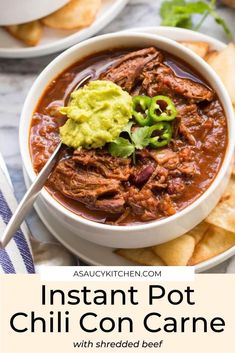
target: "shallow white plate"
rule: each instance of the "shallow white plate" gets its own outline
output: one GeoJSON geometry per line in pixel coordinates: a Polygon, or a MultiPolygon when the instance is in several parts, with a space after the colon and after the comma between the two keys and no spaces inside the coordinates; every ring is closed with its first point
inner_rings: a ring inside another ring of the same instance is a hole
{"type": "MultiPolygon", "coordinates": [[[[50,224],[45,220],[45,216],[47,212],[47,210],[41,200],[39,199],[34,207],[38,215],[44,224],[60,243],[61,243],[70,251],[79,257],[79,259],[88,264],[98,266],[120,266],[137,265],[119,256],[114,253],[114,249],[108,247],[104,247],[90,242],[78,237],[78,236],[68,232],[67,228],[58,226],[57,219],[53,217],[50,218],[50,224]]],[[[196,272],[202,272],[214,267],[223,262],[234,255],[235,255],[235,246],[225,252],[207,261],[205,261],[194,267],[196,272]]]]}
{"type": "MultiPolygon", "coordinates": [[[[51,216],[49,224],[45,219],[45,215],[47,214],[47,210],[45,206],[39,198],[36,204],[35,209],[42,221],[51,233],[67,248],[87,264],[109,266],[115,266],[134,265],[132,263],[115,254],[113,249],[97,245],[89,242],[74,235],[69,233],[67,229],[57,225],[57,219],[52,217],[51,216]]],[[[150,27],[146,28],[139,28],[133,29],[130,31],[146,32],[154,34],[158,34],[177,40],[188,41],[205,41],[210,43],[211,48],[219,50],[224,49],[225,44],[215,39],[199,33],[183,29],[179,29],[163,27],[150,27]]],[[[195,267],[197,272],[201,272],[209,269],[217,265],[226,260],[235,254],[235,246],[225,252],[207,261],[201,263],[195,267]]],[[[28,186],[29,184],[28,178],[25,176],[26,185],[28,186]]]]}
{"type": "Polygon", "coordinates": [[[95,20],[91,26],[80,31],[58,30],[44,27],[42,39],[40,43],[35,47],[27,47],[8,33],[2,28],[0,28],[0,57],[11,58],[23,58],[41,56],[63,50],[83,40],[92,36],[102,29],[116,17],[127,4],[128,0],[102,0],[102,6],[95,20]]]}

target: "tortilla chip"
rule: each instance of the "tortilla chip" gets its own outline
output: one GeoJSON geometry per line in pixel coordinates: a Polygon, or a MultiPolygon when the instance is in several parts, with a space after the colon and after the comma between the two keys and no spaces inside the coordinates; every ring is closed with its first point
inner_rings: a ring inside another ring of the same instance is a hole
{"type": "Polygon", "coordinates": [[[45,17],[41,20],[43,24],[49,27],[60,29],[80,29],[89,26],[95,19],[97,13],[100,8],[101,4],[101,0],[71,0],[70,2],[60,9],[53,13],[45,17]]]}
{"type": "MultiPolygon", "coordinates": [[[[232,166],[232,177],[234,177],[235,175],[235,154],[233,155],[232,166]]],[[[234,112],[235,114],[235,110],[234,108],[234,112]]]]}
{"type": "Polygon", "coordinates": [[[194,237],[190,236],[192,235],[185,234],[176,239],[173,240],[166,243],[162,244],[152,247],[152,249],[156,255],[157,255],[169,266],[186,266],[190,258],[192,257],[196,243],[194,237]]]}
{"type": "Polygon", "coordinates": [[[235,233],[235,179],[232,177],[225,192],[223,196],[215,208],[206,219],[206,222],[216,226],[235,233]]]}
{"type": "Polygon", "coordinates": [[[206,60],[204,61],[208,61],[207,62],[210,66],[210,62],[214,60],[212,59],[215,59],[219,52],[220,51],[214,50],[210,50],[206,55],[204,59],[206,60]]]}
{"type": "Polygon", "coordinates": [[[232,173],[232,175],[235,176],[235,157],[233,160],[232,173]]]}
{"type": "Polygon", "coordinates": [[[231,99],[233,104],[235,105],[235,88],[234,90],[235,84],[235,44],[231,43],[225,48],[225,49],[221,51],[215,56],[208,61],[211,66],[216,72],[220,77],[226,87],[231,99]]]}
{"type": "Polygon", "coordinates": [[[137,249],[120,249],[115,251],[115,253],[123,257],[128,260],[132,261],[140,265],[155,266],[163,266],[165,265],[161,259],[150,249],[152,248],[141,248],[137,249]]]}
{"type": "Polygon", "coordinates": [[[194,253],[191,259],[189,260],[188,265],[195,265],[202,262],[214,257],[224,252],[235,245],[235,233],[227,231],[221,228],[214,226],[210,226],[202,239],[198,244],[195,249],[194,253]]]}
{"type": "Polygon", "coordinates": [[[189,49],[190,49],[198,55],[204,59],[209,50],[209,43],[200,41],[194,42],[186,41],[188,42],[179,42],[183,45],[189,49]]]}
{"type": "Polygon", "coordinates": [[[38,21],[34,21],[27,23],[23,24],[6,26],[5,28],[9,33],[29,46],[36,46],[39,42],[41,38],[42,34],[42,26],[40,22],[38,21]]]}
{"type": "Polygon", "coordinates": [[[205,233],[209,227],[209,224],[203,221],[187,233],[189,235],[193,237],[195,241],[196,244],[200,243],[199,242],[203,237],[205,233]]]}

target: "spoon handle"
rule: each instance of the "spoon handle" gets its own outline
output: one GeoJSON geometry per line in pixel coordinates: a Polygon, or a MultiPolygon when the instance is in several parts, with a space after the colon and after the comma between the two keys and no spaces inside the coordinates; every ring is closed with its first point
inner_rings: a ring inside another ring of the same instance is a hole
{"type": "MultiPolygon", "coordinates": [[[[28,214],[32,207],[36,199],[44,185],[54,166],[57,160],[58,155],[62,145],[61,141],[51,156],[32,184],[19,204],[11,219],[6,227],[1,239],[0,240],[0,249],[6,247],[9,242],[13,237],[28,214]]],[[[87,81],[93,77],[90,75],[88,75],[82,79],[75,88],[75,91],[82,86],[87,81]]]]}
{"type": "Polygon", "coordinates": [[[36,199],[44,185],[54,166],[57,160],[58,155],[62,145],[61,141],[51,156],[36,178],[34,182],[33,182],[21,201],[6,227],[4,232],[0,240],[0,248],[5,248],[9,242],[13,237],[19,228],[31,209],[36,199]]]}

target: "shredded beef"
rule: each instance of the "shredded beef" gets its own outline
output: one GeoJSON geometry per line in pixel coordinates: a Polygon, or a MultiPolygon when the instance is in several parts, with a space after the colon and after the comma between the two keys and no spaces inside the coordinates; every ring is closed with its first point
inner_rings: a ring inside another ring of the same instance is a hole
{"type": "Polygon", "coordinates": [[[148,188],[152,190],[152,191],[160,189],[160,190],[166,188],[167,184],[166,183],[168,175],[168,170],[165,168],[158,165],[146,184],[145,184],[144,188],[148,188]]]}
{"type": "Polygon", "coordinates": [[[140,93],[144,93],[152,97],[157,95],[180,96],[190,99],[191,102],[210,101],[214,98],[214,92],[203,84],[185,78],[177,77],[172,69],[165,64],[163,54],[153,47],[148,48],[132,52],[122,57],[116,64],[112,66],[105,72],[101,74],[100,79],[109,80],[121,86],[121,87],[134,95],[139,95],[140,93]]]}
{"type": "Polygon", "coordinates": [[[158,214],[159,216],[159,200],[153,193],[149,188],[145,188],[141,191],[133,186],[129,189],[128,200],[128,204],[131,208],[133,213],[139,216],[140,220],[145,221],[151,220],[155,219],[158,214]]]}
{"type": "Polygon", "coordinates": [[[161,165],[168,169],[174,169],[178,166],[179,162],[179,158],[178,154],[170,149],[166,148],[159,151],[157,150],[152,150],[150,153],[151,155],[159,165],[161,165]]]}
{"type": "Polygon", "coordinates": [[[51,186],[66,196],[72,199],[80,202],[84,204],[89,208],[95,210],[102,210],[111,213],[118,213],[124,211],[124,191],[119,180],[104,177],[93,171],[77,167],[76,162],[71,159],[63,160],[59,162],[49,179],[49,186],[51,186]]]}
{"type": "Polygon", "coordinates": [[[73,155],[73,160],[77,163],[81,165],[86,167],[90,167],[94,169],[104,177],[116,179],[126,181],[124,180],[128,180],[132,169],[131,164],[131,160],[128,158],[120,158],[112,157],[107,151],[103,150],[76,150],[73,155]]]}
{"type": "Polygon", "coordinates": [[[224,112],[222,107],[218,99],[216,99],[211,102],[210,102],[201,109],[203,113],[204,114],[208,117],[214,119],[215,119],[215,117],[223,120],[225,124],[224,116],[224,112]]]}
{"type": "Polygon", "coordinates": [[[188,127],[181,121],[179,125],[179,132],[190,145],[196,145],[196,140],[194,136],[190,131],[188,127]]]}
{"type": "Polygon", "coordinates": [[[175,197],[180,197],[183,193],[185,189],[185,183],[183,179],[181,178],[174,178],[169,180],[167,190],[170,196],[171,195],[175,197]]]}
{"type": "Polygon", "coordinates": [[[194,161],[194,155],[192,150],[188,146],[174,151],[169,148],[164,148],[160,150],[152,150],[144,149],[137,152],[135,165],[131,167],[131,159],[125,158],[112,157],[107,151],[98,149],[94,150],[80,150],[74,151],[72,156],[61,160],[56,167],[49,179],[49,185],[67,197],[85,204],[90,210],[98,210],[113,214],[122,215],[116,222],[118,225],[125,221],[127,215],[133,214],[137,216],[140,221],[147,221],[155,219],[162,216],[168,216],[175,213],[176,209],[174,203],[174,199],[179,198],[184,192],[188,179],[192,178],[197,172],[194,161]]]}
{"type": "Polygon", "coordinates": [[[197,105],[197,104],[185,104],[181,105],[177,105],[177,109],[178,115],[177,113],[178,123],[178,130],[181,135],[188,141],[190,145],[196,145],[196,138],[198,134],[198,132],[201,136],[201,131],[202,125],[205,132],[206,134],[211,127],[211,120],[209,123],[207,117],[205,118],[201,113],[197,105]]]}
{"type": "Polygon", "coordinates": [[[202,147],[204,151],[208,154],[213,155],[216,150],[219,146],[225,148],[225,142],[223,137],[224,135],[224,127],[226,123],[226,121],[224,118],[224,113],[221,105],[218,100],[213,100],[215,101],[211,102],[206,106],[202,109],[202,113],[206,118],[207,116],[207,124],[209,118],[209,128],[208,130],[208,125],[206,130],[211,132],[209,136],[208,135],[204,135],[204,143],[202,147]]]}
{"type": "Polygon", "coordinates": [[[211,101],[214,96],[214,92],[205,86],[200,83],[193,81],[189,79],[177,77],[171,68],[165,65],[165,64],[150,62],[145,68],[142,73],[143,81],[143,86],[147,92],[149,96],[163,95],[174,96],[174,94],[190,99],[191,102],[197,102],[206,100],[211,101]]]}
{"type": "Polygon", "coordinates": [[[99,77],[102,79],[112,81],[120,86],[129,92],[131,92],[135,85],[138,84],[142,72],[147,63],[152,62],[150,61],[158,62],[162,61],[163,57],[161,53],[153,47],[148,48],[132,52],[128,54],[123,57],[114,65],[99,77]]]}
{"type": "Polygon", "coordinates": [[[86,150],[74,151],[72,156],[59,162],[49,178],[48,185],[69,198],[80,202],[86,205],[90,210],[98,210],[117,215],[123,214],[118,222],[122,223],[125,218],[124,214],[134,213],[142,221],[152,220],[159,216],[171,215],[176,211],[174,206],[173,199],[179,192],[183,192],[183,186],[179,184],[178,178],[174,183],[174,177],[168,180],[169,172],[172,168],[170,161],[177,160],[177,165],[181,166],[179,154],[166,150],[169,158],[163,159],[164,150],[155,155],[151,151],[144,149],[137,154],[137,164],[131,168],[129,159],[111,157],[107,152],[100,150],[86,150]],[[161,193],[169,190],[173,197],[172,200],[161,193]]]}

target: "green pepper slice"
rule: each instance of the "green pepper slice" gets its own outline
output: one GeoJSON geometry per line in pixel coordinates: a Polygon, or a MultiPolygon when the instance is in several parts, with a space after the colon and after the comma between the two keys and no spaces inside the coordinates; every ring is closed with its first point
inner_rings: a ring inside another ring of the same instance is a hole
{"type": "Polygon", "coordinates": [[[168,97],[159,95],[152,98],[152,102],[149,109],[149,114],[153,121],[155,122],[166,121],[170,121],[174,120],[177,114],[177,111],[175,106],[172,100],[168,97]]]}
{"type": "Polygon", "coordinates": [[[150,97],[146,96],[137,96],[133,97],[133,115],[137,123],[141,126],[147,126],[151,125],[151,122],[152,120],[149,114],[149,110],[152,100],[150,97]]]}
{"type": "Polygon", "coordinates": [[[173,130],[171,124],[167,122],[160,122],[150,127],[150,143],[149,143],[151,147],[156,148],[162,147],[166,145],[170,142],[172,136],[172,132],[173,130]],[[153,137],[151,137],[154,132],[160,133],[153,137]]]}

